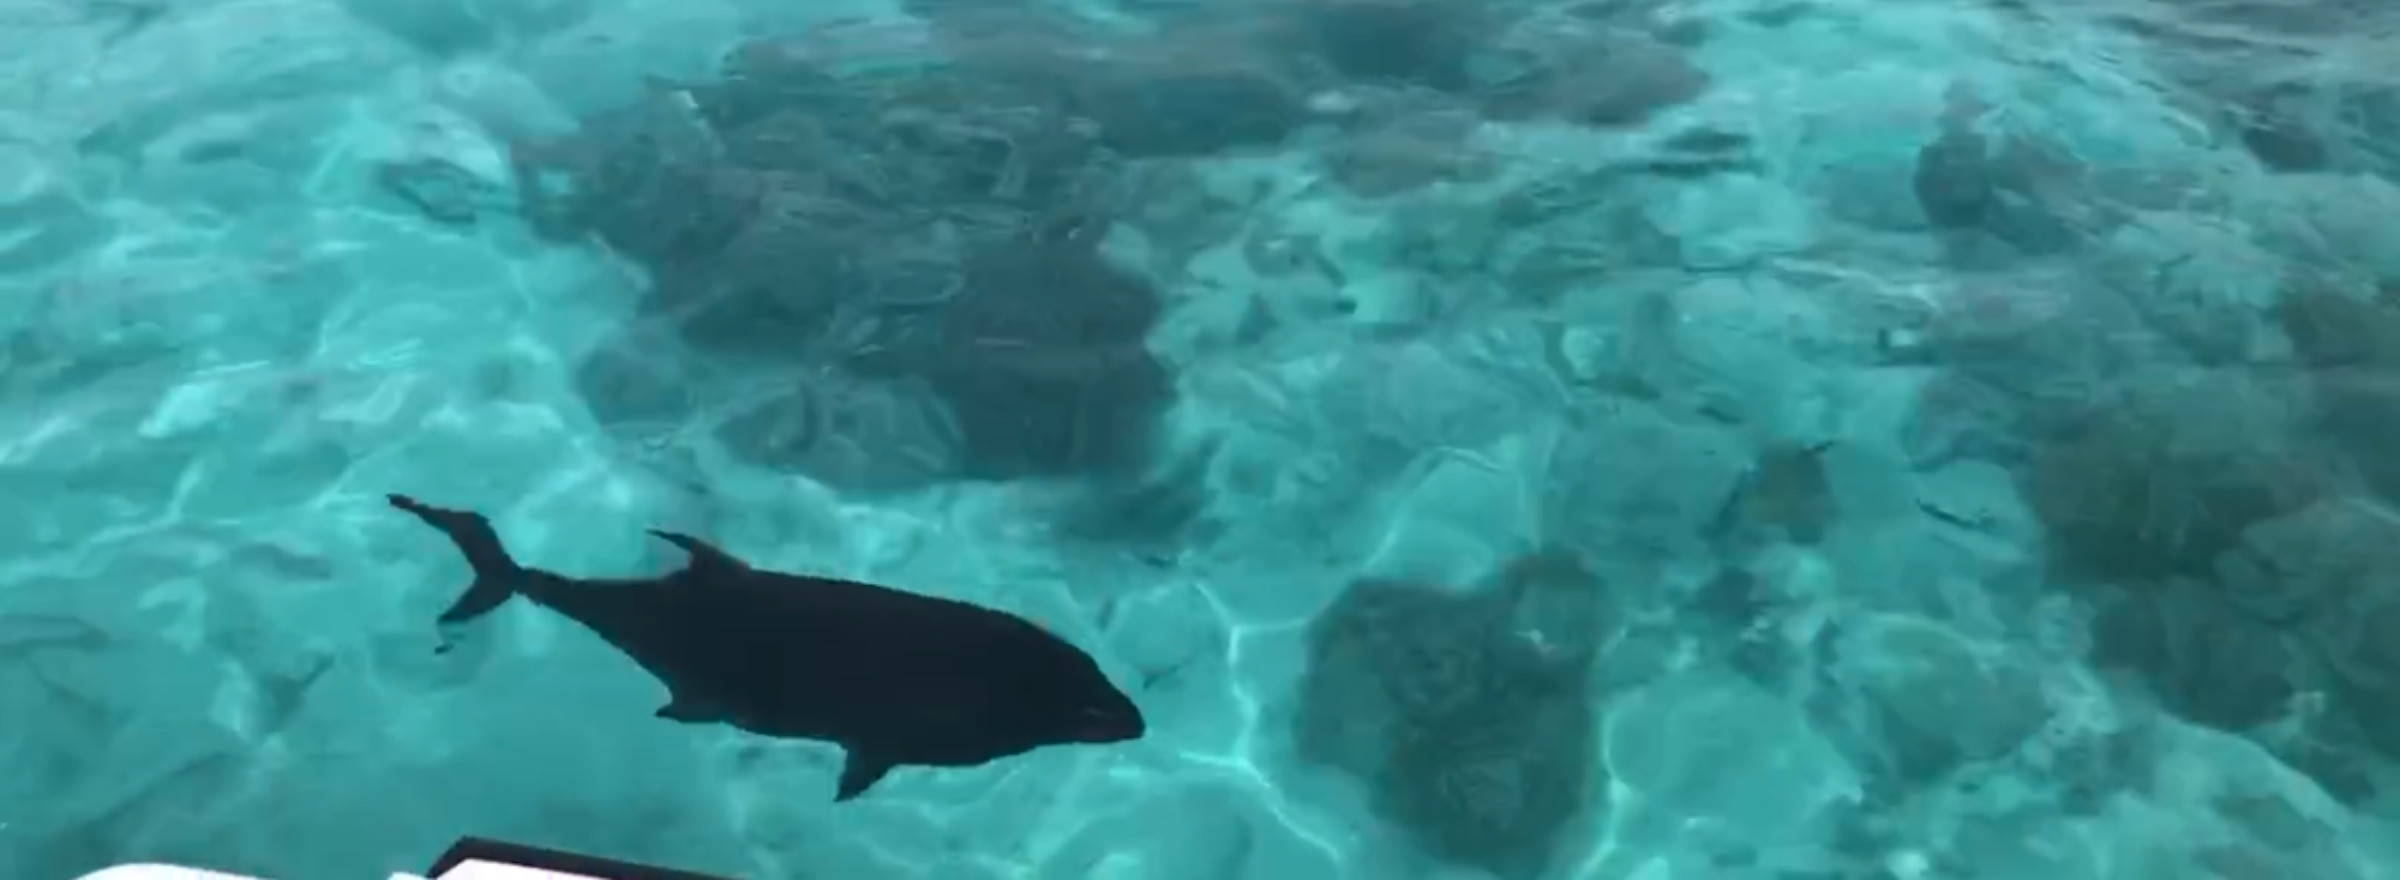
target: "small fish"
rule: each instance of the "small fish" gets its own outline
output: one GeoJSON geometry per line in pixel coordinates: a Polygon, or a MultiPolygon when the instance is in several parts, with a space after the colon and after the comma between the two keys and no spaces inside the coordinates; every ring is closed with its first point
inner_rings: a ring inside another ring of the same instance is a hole
{"type": "Polygon", "coordinates": [[[1147,731],[1144,715],[1085,652],[1027,620],[996,610],[867,584],[754,569],[725,551],[682,533],[651,529],[650,534],[685,551],[690,561],[678,571],[651,578],[581,579],[522,566],[510,556],[488,518],[478,513],[430,506],[405,495],[386,500],[447,536],[473,569],[473,583],[437,620],[444,627],[471,622],[519,595],[583,625],[649,672],[670,691],[655,717],[690,724],[725,724],[763,736],[831,742],[846,751],[835,801],[855,799],[897,766],[970,767],[1051,745],[1116,743],[1140,739],[1147,731]]]}

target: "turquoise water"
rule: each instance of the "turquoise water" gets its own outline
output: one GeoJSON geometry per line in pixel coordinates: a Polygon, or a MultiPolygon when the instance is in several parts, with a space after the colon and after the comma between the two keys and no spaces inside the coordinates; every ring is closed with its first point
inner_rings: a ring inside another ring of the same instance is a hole
{"type": "Polygon", "coordinates": [[[751,878],[1918,880],[2349,880],[2397,873],[2391,758],[2400,754],[2400,527],[2391,442],[2400,428],[2400,86],[2391,65],[2400,18],[2355,4],[1215,0],[632,3],[626,0],[4,0],[0,30],[0,877],[64,880],[109,864],[160,860],[282,878],[386,877],[470,833],[751,878]],[[1014,610],[1088,647],[1152,719],[1140,743],[1050,750],[965,770],[902,769],[859,802],[831,803],[837,751],[655,721],[663,689],[582,629],[533,607],[506,608],[441,656],[431,622],[466,577],[439,539],[382,505],[387,491],[487,512],[527,562],[583,575],[635,575],[678,563],[644,528],[701,533],[761,566],[858,578],[1014,610]]]}

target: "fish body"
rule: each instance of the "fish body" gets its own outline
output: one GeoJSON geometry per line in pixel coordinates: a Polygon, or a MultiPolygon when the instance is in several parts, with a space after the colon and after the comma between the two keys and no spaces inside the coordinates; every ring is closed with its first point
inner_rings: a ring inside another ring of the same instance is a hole
{"type": "Polygon", "coordinates": [[[475,572],[471,586],[437,620],[446,627],[467,623],[519,596],[577,622],[649,672],[670,694],[655,716],[686,724],[724,724],[762,736],[830,742],[846,751],[836,801],[856,799],[897,766],[970,767],[1049,745],[1123,743],[1146,735],[1146,722],[1137,705],[1110,681],[1089,654],[1029,621],[995,609],[863,583],[756,569],[726,551],[686,534],[653,530],[651,534],[687,552],[690,561],[673,572],[650,578],[577,579],[521,565],[509,555],[487,517],[394,495],[387,500],[447,536],[475,572]]]}

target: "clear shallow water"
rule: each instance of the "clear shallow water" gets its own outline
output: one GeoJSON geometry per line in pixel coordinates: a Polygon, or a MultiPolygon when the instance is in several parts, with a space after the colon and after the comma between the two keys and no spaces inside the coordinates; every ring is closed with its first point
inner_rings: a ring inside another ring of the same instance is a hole
{"type": "Polygon", "coordinates": [[[2371,10],[2262,5],[1502,4],[1337,0],[1088,7],[286,3],[0,7],[0,289],[9,327],[0,367],[0,866],[30,879],[155,858],[289,877],[381,876],[472,832],[752,877],[2354,878],[2390,871],[2388,756],[2400,752],[2393,652],[2388,359],[2400,352],[2399,92],[2383,70],[2394,24],[2371,10]],[[528,562],[599,575],[673,564],[639,535],[653,525],[704,533],[762,565],[859,577],[1018,610],[1089,645],[1147,706],[1156,733],[1135,747],[1050,751],[976,770],[901,772],[862,802],[830,805],[834,752],[654,722],[657,687],[582,632],[531,609],[501,613],[462,651],[436,658],[429,622],[464,574],[422,528],[380,506],[390,490],[489,511],[528,562]]]}

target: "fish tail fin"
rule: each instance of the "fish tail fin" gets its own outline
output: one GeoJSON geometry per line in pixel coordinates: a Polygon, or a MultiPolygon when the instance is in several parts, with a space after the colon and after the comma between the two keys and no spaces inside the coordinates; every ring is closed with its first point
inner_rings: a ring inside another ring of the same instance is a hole
{"type": "Polygon", "coordinates": [[[511,557],[488,518],[479,513],[431,506],[405,495],[392,494],[386,498],[393,507],[409,513],[446,536],[455,546],[471,567],[473,580],[466,590],[436,620],[443,625],[464,623],[485,615],[498,608],[539,574],[523,566],[511,557]]]}

